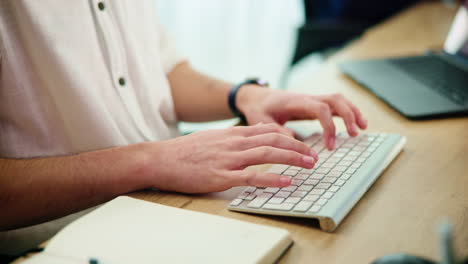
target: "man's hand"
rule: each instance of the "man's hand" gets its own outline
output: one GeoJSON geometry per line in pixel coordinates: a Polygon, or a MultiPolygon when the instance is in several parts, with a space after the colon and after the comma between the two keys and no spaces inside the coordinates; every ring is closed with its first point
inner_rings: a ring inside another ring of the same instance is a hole
{"type": "Polygon", "coordinates": [[[290,185],[291,181],[290,177],[273,174],[263,173],[243,169],[251,165],[271,163],[287,164],[307,168],[312,168],[319,157],[305,144],[281,133],[280,127],[275,124],[259,124],[254,126],[242,127],[233,127],[228,129],[204,131],[166,141],[162,141],[155,143],[145,143],[151,160],[155,160],[152,166],[154,171],[149,173],[147,182],[160,189],[191,193],[197,193],[221,191],[237,186],[284,187],[290,185]]]}
{"type": "MultiPolygon", "coordinates": [[[[237,95],[237,106],[242,113],[246,116],[248,123],[252,125],[260,122],[267,123],[276,123],[281,125],[290,120],[295,120],[318,119],[323,127],[326,145],[328,149],[333,149],[335,142],[335,127],[332,116],[340,116],[343,120],[350,136],[356,136],[359,129],[366,129],[367,123],[358,108],[340,94],[335,94],[315,96],[268,89],[254,85],[249,85],[252,87],[242,87],[237,95]]],[[[287,131],[285,127],[282,131],[287,131]]]]}

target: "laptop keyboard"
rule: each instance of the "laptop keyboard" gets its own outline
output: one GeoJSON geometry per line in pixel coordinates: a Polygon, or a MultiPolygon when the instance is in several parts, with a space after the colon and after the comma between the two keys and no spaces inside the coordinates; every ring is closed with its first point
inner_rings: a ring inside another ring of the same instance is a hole
{"type": "Polygon", "coordinates": [[[468,102],[468,73],[435,56],[424,56],[422,57],[416,57],[396,59],[390,60],[392,64],[396,65],[399,68],[407,72],[414,78],[440,94],[458,104],[464,104],[468,102]]]}

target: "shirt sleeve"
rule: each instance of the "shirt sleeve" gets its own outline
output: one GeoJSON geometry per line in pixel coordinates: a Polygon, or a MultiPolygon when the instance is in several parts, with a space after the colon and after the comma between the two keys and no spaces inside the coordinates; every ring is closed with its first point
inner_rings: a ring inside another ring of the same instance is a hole
{"type": "Polygon", "coordinates": [[[159,43],[162,65],[164,70],[166,74],[170,73],[174,68],[177,65],[181,63],[186,60],[186,56],[185,56],[179,51],[173,38],[165,29],[162,25],[158,23],[159,43]]]}

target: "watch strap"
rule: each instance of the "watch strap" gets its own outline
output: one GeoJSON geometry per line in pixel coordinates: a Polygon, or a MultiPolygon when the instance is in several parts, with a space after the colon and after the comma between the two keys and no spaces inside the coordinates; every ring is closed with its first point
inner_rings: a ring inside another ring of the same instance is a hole
{"type": "Polygon", "coordinates": [[[229,93],[228,98],[228,104],[230,109],[234,115],[235,116],[241,118],[241,121],[245,121],[245,117],[241,111],[237,108],[236,100],[237,94],[240,88],[245,85],[252,84],[258,85],[261,86],[268,86],[268,83],[259,79],[255,78],[251,78],[253,79],[248,79],[244,81],[233,86],[229,93]]]}

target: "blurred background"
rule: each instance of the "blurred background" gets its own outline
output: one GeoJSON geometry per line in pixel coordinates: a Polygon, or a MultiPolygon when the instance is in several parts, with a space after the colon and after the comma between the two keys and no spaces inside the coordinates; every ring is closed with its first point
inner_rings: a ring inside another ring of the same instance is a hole
{"type": "MultiPolygon", "coordinates": [[[[386,18],[416,2],[415,0],[399,0],[385,1],[363,0],[238,0],[231,1],[208,0],[155,0],[160,21],[175,40],[180,51],[185,54],[195,68],[205,73],[234,83],[238,83],[248,77],[259,77],[268,81],[271,87],[279,89],[289,89],[319,68],[327,56],[333,53],[334,48],[340,47],[361,34],[370,26],[386,18]]],[[[226,127],[236,123],[236,119],[226,121],[197,124],[182,123],[180,129],[185,133],[208,128],[226,127]]]]}
{"type": "Polygon", "coordinates": [[[187,55],[193,65],[203,72],[235,83],[243,80],[249,76],[259,76],[269,81],[272,86],[278,88],[280,79],[291,58],[295,43],[296,35],[296,29],[305,22],[302,0],[242,0],[230,1],[208,0],[156,0],[158,14],[162,23],[175,39],[180,50],[187,55]]]}

